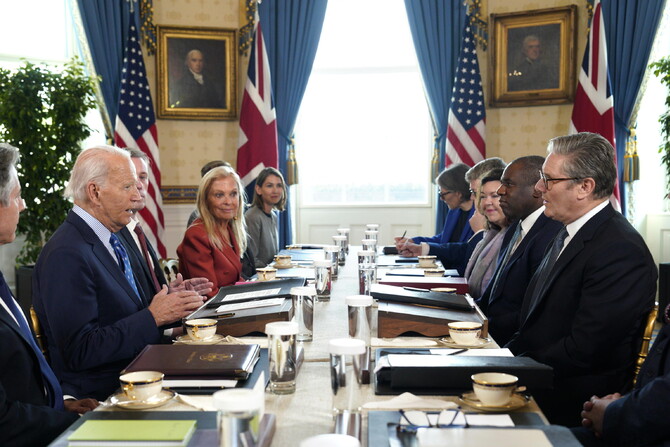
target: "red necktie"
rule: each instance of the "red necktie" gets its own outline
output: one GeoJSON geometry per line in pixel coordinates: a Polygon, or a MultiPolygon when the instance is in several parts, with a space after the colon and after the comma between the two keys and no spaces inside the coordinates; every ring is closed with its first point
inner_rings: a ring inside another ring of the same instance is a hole
{"type": "Polygon", "coordinates": [[[162,288],[158,280],[154,270],[155,267],[152,262],[148,249],[146,238],[144,233],[139,223],[134,227],[134,230],[140,243],[141,249],[150,272],[154,285],[155,289],[155,293],[158,293],[162,288]]]}

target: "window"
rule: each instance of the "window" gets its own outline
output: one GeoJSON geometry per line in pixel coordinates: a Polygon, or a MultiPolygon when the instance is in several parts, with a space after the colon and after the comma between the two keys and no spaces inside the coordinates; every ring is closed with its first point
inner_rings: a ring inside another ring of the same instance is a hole
{"type": "Polygon", "coordinates": [[[297,156],[300,166],[300,188],[302,205],[428,204],[432,190],[429,175],[432,140],[432,127],[404,4],[401,0],[338,0],[329,2],[316,59],[301,107],[295,130],[297,156]]]}

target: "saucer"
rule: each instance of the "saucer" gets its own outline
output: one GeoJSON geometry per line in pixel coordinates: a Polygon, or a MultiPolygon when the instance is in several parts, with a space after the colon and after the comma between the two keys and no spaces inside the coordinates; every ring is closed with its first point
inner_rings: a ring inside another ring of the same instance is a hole
{"type": "Polygon", "coordinates": [[[186,335],[181,335],[176,337],[176,341],[182,344],[201,345],[210,345],[218,343],[224,340],[226,338],[220,334],[216,334],[211,337],[207,339],[201,340],[196,340],[185,334],[186,335]]]}
{"type": "Polygon", "coordinates": [[[517,393],[513,393],[510,401],[506,405],[500,406],[493,406],[485,405],[478,399],[473,391],[462,394],[459,398],[460,402],[472,408],[486,412],[504,412],[513,411],[523,407],[528,404],[529,400],[525,395],[517,393]]]}
{"type": "Polygon", "coordinates": [[[133,400],[129,399],[122,391],[115,394],[110,397],[110,403],[125,409],[139,410],[155,408],[163,405],[175,397],[175,392],[169,389],[163,389],[161,392],[149,399],[143,401],[133,400]]]}
{"type": "Polygon", "coordinates": [[[292,263],[289,265],[281,265],[274,263],[273,266],[274,268],[279,269],[285,269],[296,268],[299,266],[296,264],[292,263]]]}
{"type": "Polygon", "coordinates": [[[440,341],[448,347],[453,348],[464,348],[473,349],[482,348],[489,345],[493,341],[489,338],[478,338],[474,344],[470,345],[460,344],[455,342],[451,337],[447,336],[440,339],[440,341]]]}

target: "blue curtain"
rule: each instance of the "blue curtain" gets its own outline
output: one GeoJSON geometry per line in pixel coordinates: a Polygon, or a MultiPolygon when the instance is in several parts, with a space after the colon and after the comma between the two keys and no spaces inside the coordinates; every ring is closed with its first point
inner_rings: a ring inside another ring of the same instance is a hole
{"type": "Polygon", "coordinates": [[[608,48],[608,62],[611,85],[614,97],[615,121],[615,134],[622,210],[625,211],[625,185],[622,178],[624,154],[629,134],[628,127],[647,65],[654,39],[664,8],[665,0],[602,0],[602,10],[608,48]]]}
{"type": "MultiPolygon", "coordinates": [[[[84,29],[97,75],[101,78],[100,87],[107,112],[113,127],[117,114],[124,46],[127,38],[130,15],[130,5],[129,1],[109,0],[77,0],[84,29]]],[[[140,23],[139,18],[139,4],[135,5],[136,23],[140,23]]]]}
{"type": "MultiPolygon", "coordinates": [[[[321,33],[328,0],[266,0],[259,4],[259,14],[271,69],[272,83],[277,118],[279,163],[279,170],[286,176],[288,150],[299,109],[312,68],[321,33]]],[[[290,212],[280,213],[279,231],[279,242],[282,247],[292,242],[290,212]]]]}
{"type": "MultiPolygon", "coordinates": [[[[439,166],[443,168],[445,161],[445,147],[448,113],[451,101],[453,82],[466,14],[466,7],[461,0],[436,1],[432,0],[405,0],[405,4],[416,53],[420,67],[434,129],[434,138],[439,150],[439,166]]],[[[447,209],[445,204],[438,200],[436,223],[436,231],[439,232],[443,227],[447,209]]]]}

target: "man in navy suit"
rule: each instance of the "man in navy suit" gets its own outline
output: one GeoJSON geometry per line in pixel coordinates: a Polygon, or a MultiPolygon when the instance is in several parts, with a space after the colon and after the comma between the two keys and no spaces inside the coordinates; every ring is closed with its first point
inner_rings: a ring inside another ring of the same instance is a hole
{"type": "Polygon", "coordinates": [[[129,223],[135,203],[140,200],[135,169],[126,151],[110,146],[99,146],[82,152],[75,163],[66,192],[74,201],[73,209],[42,250],[33,274],[33,300],[36,311],[45,331],[52,365],[66,394],[104,399],[118,387],[118,373],[148,344],[161,342],[161,326],[178,321],[199,307],[204,302],[197,292],[185,290],[169,293],[165,285],[148,304],[143,301],[134,279],[128,256],[115,233],[129,223]]]}
{"type": "MultiPolygon", "coordinates": [[[[27,322],[5,281],[4,276],[0,272],[0,362],[3,366],[0,370],[0,445],[23,446],[46,445],[77,419],[77,413],[83,413],[96,407],[99,403],[92,399],[75,400],[71,399],[64,400],[59,383],[38,347],[31,333],[27,322]]],[[[18,158],[18,150],[8,144],[0,143],[0,245],[11,243],[14,239],[20,213],[25,207],[15,166],[18,158]]]]}
{"type": "Polygon", "coordinates": [[[512,161],[504,170],[498,192],[500,196],[500,205],[507,218],[513,222],[506,234],[497,269],[487,288],[478,303],[489,320],[489,331],[500,347],[507,343],[519,328],[519,315],[525,291],[530,279],[542,260],[547,246],[557,234],[562,224],[545,216],[541,193],[535,188],[544,159],[540,156],[525,156],[512,161]]]}
{"type": "Polygon", "coordinates": [[[592,394],[603,395],[626,390],[632,380],[635,362],[646,317],[653,305],[656,291],[657,270],[652,257],[643,239],[624,217],[608,203],[616,181],[614,149],[605,138],[592,132],[553,138],[549,143],[547,156],[536,188],[542,193],[546,215],[564,225],[550,245],[541,264],[532,278],[526,291],[521,312],[521,326],[507,346],[516,355],[525,355],[554,368],[554,389],[549,391],[533,393],[540,407],[552,423],[570,426],[580,425],[579,411],[592,394]]]}
{"type": "Polygon", "coordinates": [[[146,207],[146,196],[149,185],[149,157],[138,149],[125,149],[130,154],[131,160],[135,168],[138,180],[137,187],[140,198],[135,204],[130,222],[120,230],[117,234],[129,257],[137,287],[141,297],[146,304],[150,303],[151,299],[162,289],[163,285],[168,285],[170,291],[190,289],[195,290],[203,296],[210,292],[213,284],[205,278],[194,278],[184,281],[180,273],[175,280],[168,284],[160,264],[155,250],[150,241],[145,237],[143,228],[138,218],[138,212],[146,207]]]}

